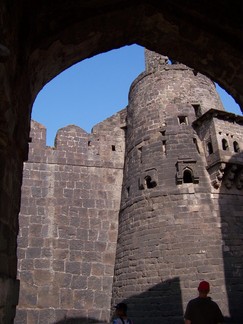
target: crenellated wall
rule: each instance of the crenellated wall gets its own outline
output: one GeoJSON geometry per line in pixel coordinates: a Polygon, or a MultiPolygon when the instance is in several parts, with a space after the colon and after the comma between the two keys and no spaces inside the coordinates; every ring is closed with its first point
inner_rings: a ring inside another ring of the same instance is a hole
{"type": "Polygon", "coordinates": [[[46,147],[46,128],[34,121],[32,123],[28,162],[24,164],[24,177],[22,189],[22,201],[20,217],[20,232],[18,240],[19,278],[21,282],[20,299],[15,323],[53,323],[66,317],[98,318],[105,320],[109,319],[111,299],[111,291],[117,235],[118,215],[120,204],[120,196],[123,173],[124,155],[124,125],[126,109],[94,127],[90,135],[79,127],[71,125],[59,130],[55,140],[55,147],[46,147]]]}

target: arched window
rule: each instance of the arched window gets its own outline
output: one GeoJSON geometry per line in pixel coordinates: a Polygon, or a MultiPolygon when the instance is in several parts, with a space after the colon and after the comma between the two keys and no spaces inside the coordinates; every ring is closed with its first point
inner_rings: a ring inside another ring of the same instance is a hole
{"type": "Polygon", "coordinates": [[[227,140],[226,139],[222,139],[222,149],[224,150],[228,150],[229,149],[227,140]]]}
{"type": "Polygon", "coordinates": [[[234,141],[233,144],[234,152],[240,152],[240,148],[238,142],[234,141]]]}
{"type": "Polygon", "coordinates": [[[213,153],[213,147],[211,142],[208,142],[207,145],[207,151],[209,155],[213,153]]]}
{"type": "Polygon", "coordinates": [[[183,173],[183,182],[186,183],[192,183],[193,181],[193,179],[191,170],[187,169],[185,169],[183,173]]]}

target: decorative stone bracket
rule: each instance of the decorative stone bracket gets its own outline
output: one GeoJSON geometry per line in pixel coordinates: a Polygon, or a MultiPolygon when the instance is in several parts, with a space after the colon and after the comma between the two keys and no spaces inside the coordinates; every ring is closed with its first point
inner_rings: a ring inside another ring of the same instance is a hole
{"type": "Polygon", "coordinates": [[[212,184],[214,188],[218,189],[223,181],[224,184],[227,189],[231,189],[234,183],[237,189],[240,190],[243,188],[243,166],[232,163],[223,163],[221,162],[208,169],[208,171],[212,180],[212,184]]]}
{"type": "Polygon", "coordinates": [[[235,181],[236,188],[239,190],[241,190],[243,186],[243,167],[235,164],[232,164],[228,169],[225,175],[225,184],[226,188],[231,189],[235,181]]]}

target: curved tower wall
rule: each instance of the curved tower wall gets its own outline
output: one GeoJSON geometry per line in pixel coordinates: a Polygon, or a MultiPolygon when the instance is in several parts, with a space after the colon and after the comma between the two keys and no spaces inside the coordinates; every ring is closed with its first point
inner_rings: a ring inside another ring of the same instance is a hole
{"type": "Polygon", "coordinates": [[[126,154],[119,225],[117,250],[113,291],[113,303],[124,300],[129,304],[130,314],[140,323],[158,323],[165,317],[164,323],[181,323],[183,311],[188,300],[195,295],[196,288],[200,280],[210,280],[213,291],[218,293],[220,306],[227,314],[227,302],[225,287],[223,263],[221,247],[222,243],[219,213],[211,198],[211,188],[210,179],[205,167],[205,151],[192,126],[192,122],[201,114],[212,108],[224,110],[215,89],[214,83],[202,75],[181,64],[167,64],[166,56],[157,61],[157,54],[147,53],[147,70],[135,80],[131,87],[127,115],[126,154]]]}

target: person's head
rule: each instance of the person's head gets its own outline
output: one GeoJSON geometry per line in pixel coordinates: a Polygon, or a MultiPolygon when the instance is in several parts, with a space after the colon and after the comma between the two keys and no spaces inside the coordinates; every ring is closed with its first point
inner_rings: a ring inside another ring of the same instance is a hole
{"type": "Polygon", "coordinates": [[[126,316],[127,310],[127,305],[124,303],[119,303],[115,306],[116,312],[116,314],[119,316],[126,316]]]}
{"type": "Polygon", "coordinates": [[[206,281],[201,281],[199,284],[198,289],[200,298],[201,297],[205,297],[203,298],[207,297],[207,293],[208,294],[210,290],[210,286],[208,282],[206,281]]]}

